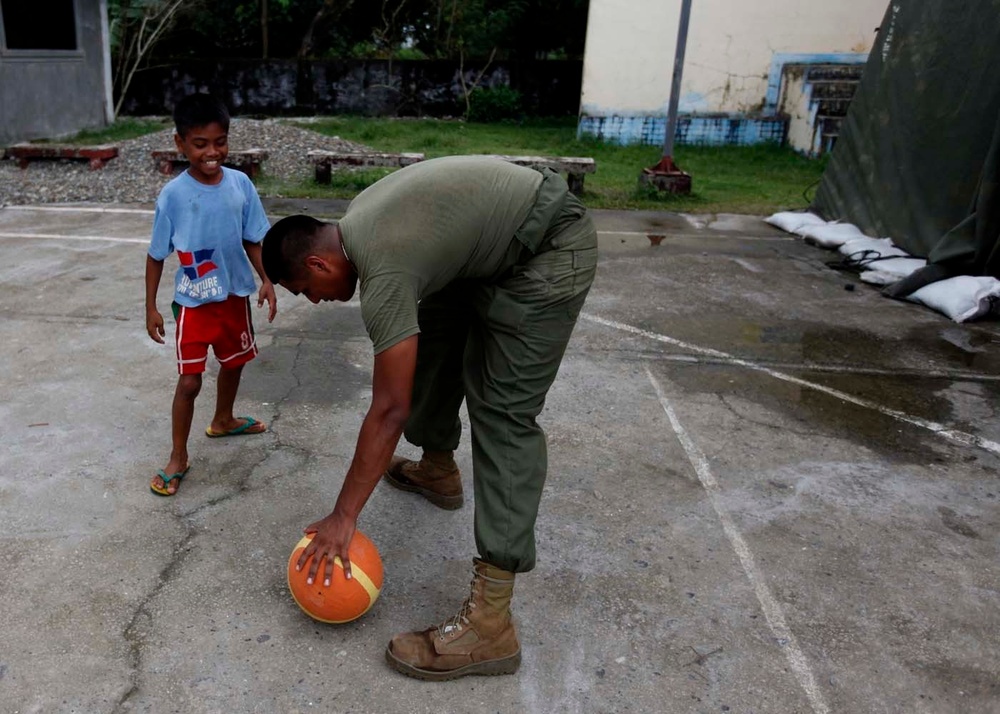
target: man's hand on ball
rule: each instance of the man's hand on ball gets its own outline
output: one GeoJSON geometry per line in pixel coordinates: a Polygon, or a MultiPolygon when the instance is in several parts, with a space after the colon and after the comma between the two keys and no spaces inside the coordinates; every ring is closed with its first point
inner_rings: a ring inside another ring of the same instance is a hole
{"type": "Polygon", "coordinates": [[[312,558],[307,575],[307,583],[311,584],[315,581],[321,560],[325,559],[324,586],[329,586],[332,580],[336,557],[340,558],[346,578],[352,578],[349,557],[349,546],[356,528],[356,521],[335,511],[324,518],[304,528],[305,534],[314,534],[311,542],[302,553],[296,565],[296,570],[301,570],[310,557],[312,558]]]}

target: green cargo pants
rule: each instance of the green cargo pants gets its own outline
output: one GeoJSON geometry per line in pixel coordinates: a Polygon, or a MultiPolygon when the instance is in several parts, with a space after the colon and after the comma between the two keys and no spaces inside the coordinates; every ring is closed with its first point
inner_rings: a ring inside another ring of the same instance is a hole
{"type": "Polygon", "coordinates": [[[497,283],[456,283],[420,301],[418,353],[411,413],[405,432],[406,441],[429,450],[455,450],[461,435],[459,408],[465,399],[471,427],[475,505],[475,538],[480,558],[509,572],[527,572],[536,565],[534,527],[547,469],[546,437],[536,421],[555,378],[574,326],[594,277],[597,260],[597,234],[592,222],[579,202],[569,194],[563,207],[545,229],[536,253],[525,247],[517,265],[497,283]]]}

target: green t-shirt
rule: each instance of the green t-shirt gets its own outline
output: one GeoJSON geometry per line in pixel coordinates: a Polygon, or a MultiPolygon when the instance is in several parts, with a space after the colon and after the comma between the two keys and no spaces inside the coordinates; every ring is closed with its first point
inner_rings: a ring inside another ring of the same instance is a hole
{"type": "Polygon", "coordinates": [[[540,172],[496,159],[467,156],[428,160],[397,171],[368,188],[353,200],[339,224],[345,249],[359,276],[362,316],[376,354],[419,332],[417,313],[418,301],[457,280],[494,280],[517,261],[523,247],[514,235],[533,209],[543,177],[540,172]]]}

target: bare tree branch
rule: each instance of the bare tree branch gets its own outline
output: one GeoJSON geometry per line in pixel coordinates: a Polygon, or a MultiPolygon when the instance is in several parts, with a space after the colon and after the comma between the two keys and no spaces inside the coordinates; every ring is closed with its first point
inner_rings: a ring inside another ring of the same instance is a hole
{"type": "Polygon", "coordinates": [[[464,59],[464,49],[460,47],[459,59],[460,59],[459,73],[463,94],[466,109],[465,114],[467,118],[472,107],[470,98],[472,93],[478,86],[497,53],[497,47],[492,48],[489,58],[476,77],[470,86],[465,82],[464,59]]]}
{"type": "Polygon", "coordinates": [[[303,58],[308,57],[312,50],[315,30],[321,20],[334,15],[334,10],[337,9],[336,15],[342,15],[352,5],[354,0],[325,0],[312,19],[301,42],[298,57],[303,58]]]}
{"type": "Polygon", "coordinates": [[[172,25],[178,13],[184,6],[192,4],[197,0],[140,0],[135,5],[126,0],[119,7],[119,26],[118,59],[114,81],[119,90],[118,98],[114,110],[116,118],[123,104],[133,77],[143,62],[147,60],[149,51],[172,25]],[[141,6],[141,16],[137,25],[133,20],[134,11],[141,6]]]}

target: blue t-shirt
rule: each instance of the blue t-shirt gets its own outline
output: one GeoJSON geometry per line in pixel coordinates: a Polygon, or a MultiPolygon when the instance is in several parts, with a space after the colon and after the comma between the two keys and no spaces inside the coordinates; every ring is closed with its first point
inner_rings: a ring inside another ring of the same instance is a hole
{"type": "Polygon", "coordinates": [[[242,242],[260,243],[270,226],[258,195],[250,179],[243,172],[223,167],[223,179],[217,185],[206,185],[196,180],[186,171],[165,185],[157,199],[149,254],[154,260],[163,261],[175,250],[181,263],[176,274],[174,301],[185,307],[196,307],[203,304],[224,301],[231,295],[248,296],[257,290],[252,267],[242,242]]]}

